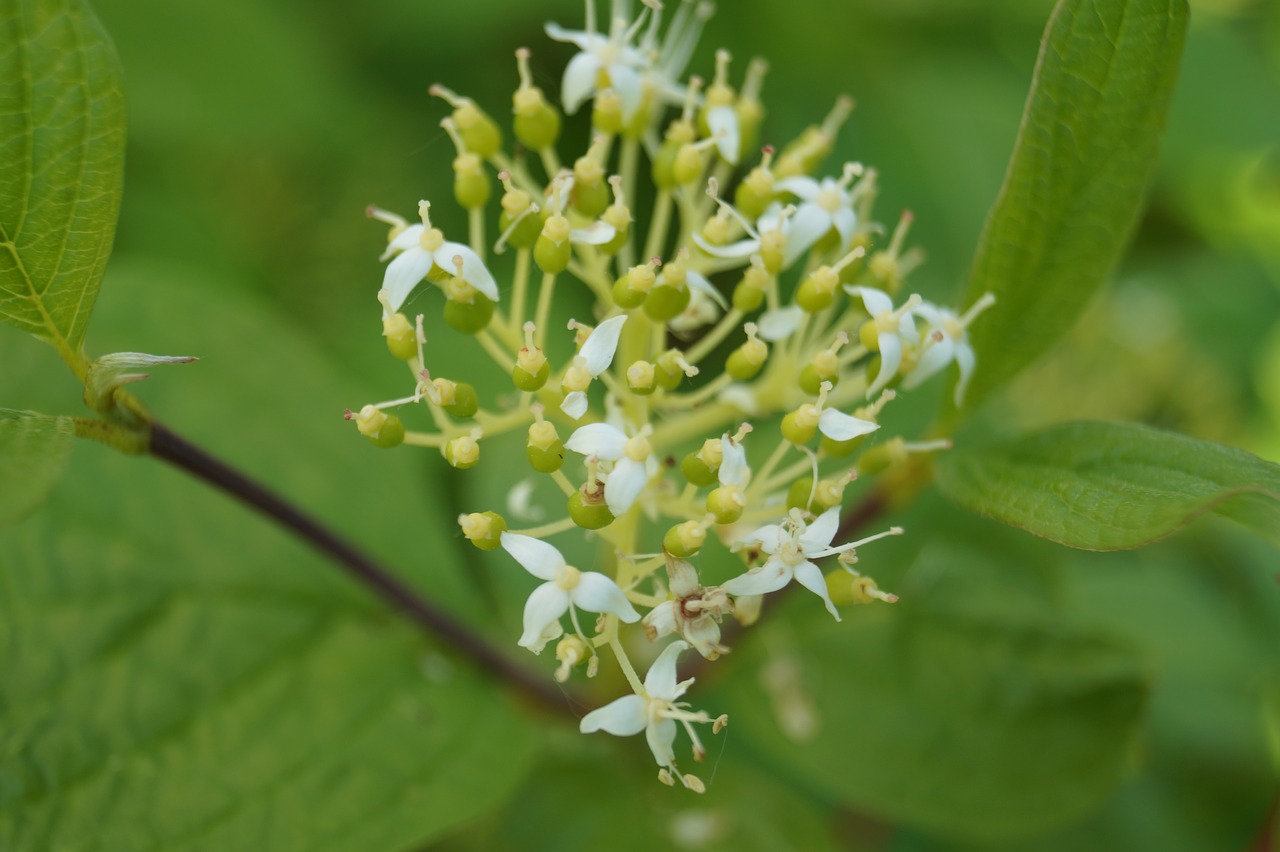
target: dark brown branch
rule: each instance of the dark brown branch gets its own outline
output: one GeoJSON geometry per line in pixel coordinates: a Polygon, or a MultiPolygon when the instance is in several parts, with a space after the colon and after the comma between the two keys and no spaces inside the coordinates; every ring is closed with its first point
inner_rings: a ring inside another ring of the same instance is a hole
{"type": "Polygon", "coordinates": [[[560,687],[517,664],[458,619],[421,597],[366,554],[284,499],[165,427],[157,423],[151,426],[150,453],[239,500],[281,524],[335,562],[357,581],[403,613],[425,630],[497,677],[513,685],[547,709],[560,713],[573,712],[573,701],[560,687]]]}

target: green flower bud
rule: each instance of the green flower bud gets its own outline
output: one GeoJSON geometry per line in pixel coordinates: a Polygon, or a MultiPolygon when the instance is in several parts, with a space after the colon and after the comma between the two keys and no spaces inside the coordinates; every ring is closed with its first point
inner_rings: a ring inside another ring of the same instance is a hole
{"type": "Polygon", "coordinates": [[[704,487],[710,485],[716,481],[717,477],[716,471],[710,467],[695,453],[690,453],[681,461],[681,470],[687,480],[692,484],[698,487],[704,487]]]}
{"type": "Polygon", "coordinates": [[[498,125],[472,101],[468,100],[457,104],[452,116],[460,135],[468,150],[485,159],[489,159],[499,152],[501,145],[501,131],[498,125]]]}
{"type": "Polygon", "coordinates": [[[529,68],[529,50],[520,47],[516,53],[521,84],[513,95],[513,131],[520,144],[533,151],[540,151],[554,145],[560,133],[560,117],[557,111],[549,105],[542,90],[532,84],[532,75],[529,68]]]}
{"type": "Polygon", "coordinates": [[[442,406],[446,412],[457,418],[464,419],[473,417],[478,409],[478,394],[472,385],[462,382],[456,382],[452,402],[442,406]]]}
{"type": "Polygon", "coordinates": [[[453,165],[455,174],[454,189],[455,198],[462,207],[469,210],[482,208],[490,198],[492,188],[488,176],[484,171],[479,157],[473,153],[467,153],[455,158],[453,165]]]}
{"type": "Polygon", "coordinates": [[[628,387],[631,392],[639,396],[647,396],[653,393],[657,386],[657,373],[653,364],[646,361],[636,361],[627,369],[626,376],[628,387]]]}
{"type": "Polygon", "coordinates": [[[557,214],[549,217],[543,225],[542,230],[534,245],[534,259],[540,270],[548,274],[558,274],[566,269],[572,257],[572,247],[569,239],[571,227],[567,219],[557,214]]]}
{"type": "Polygon", "coordinates": [[[801,406],[800,408],[785,415],[782,420],[780,430],[784,438],[797,446],[805,444],[813,438],[817,431],[818,419],[817,415],[810,417],[805,409],[817,409],[813,406],[801,406]]]}
{"type": "Polygon", "coordinates": [[[707,536],[705,526],[696,521],[687,521],[670,527],[665,534],[663,540],[664,551],[678,558],[688,558],[696,554],[704,544],[707,536]]]}
{"type": "Polygon", "coordinates": [[[717,524],[730,524],[736,522],[742,515],[746,502],[738,488],[722,486],[711,491],[707,498],[706,505],[708,512],[712,514],[717,524]]]}
{"type": "Polygon", "coordinates": [[[513,368],[512,375],[513,383],[517,389],[527,392],[535,392],[541,389],[549,379],[550,373],[549,363],[543,358],[541,367],[532,373],[521,367],[518,362],[513,368]]]}
{"type": "Polygon", "coordinates": [[[542,473],[552,473],[560,469],[564,462],[564,448],[562,443],[558,440],[546,448],[537,447],[530,445],[526,446],[526,456],[532,468],[536,471],[542,473]]]}
{"type": "Polygon", "coordinates": [[[836,291],[839,285],[838,273],[826,265],[814,271],[812,275],[802,281],[796,293],[796,304],[808,313],[816,313],[830,306],[834,301],[836,291]]]}
{"type": "Polygon", "coordinates": [[[624,131],[624,124],[620,98],[614,90],[610,89],[597,94],[593,102],[592,121],[593,128],[602,133],[609,135],[616,135],[624,131]]]}
{"type": "Polygon", "coordinates": [[[659,322],[665,322],[674,318],[684,311],[691,299],[691,293],[686,286],[676,287],[666,284],[659,284],[653,287],[644,303],[644,312],[653,320],[659,322]]]}
{"type": "Polygon", "coordinates": [[[460,469],[468,469],[475,466],[478,462],[480,457],[480,451],[477,432],[469,436],[464,436],[453,439],[446,444],[443,453],[447,462],[454,467],[460,469]]]}
{"type": "Polygon", "coordinates": [[[748,337],[747,341],[742,344],[730,354],[726,362],[726,370],[736,381],[747,381],[753,378],[760,372],[768,357],[768,346],[757,337],[758,327],[753,323],[747,323],[744,327],[748,337]]]}
{"type": "Polygon", "coordinates": [[[383,319],[383,332],[388,349],[393,356],[401,360],[409,360],[417,355],[417,339],[416,332],[406,316],[401,313],[395,313],[383,319]]]}
{"type": "Polygon", "coordinates": [[[405,429],[401,420],[394,414],[386,414],[384,422],[375,434],[369,436],[372,443],[381,448],[392,448],[398,446],[403,442],[405,435],[405,429]]]}
{"type": "Polygon", "coordinates": [[[478,291],[469,302],[447,298],[444,309],[444,319],[451,328],[466,334],[473,334],[487,327],[494,312],[494,303],[478,291]]]}
{"type": "Polygon", "coordinates": [[[481,513],[474,513],[461,515],[458,520],[463,535],[474,545],[481,550],[490,551],[497,549],[500,545],[501,533],[508,529],[505,518],[491,511],[481,513]]]}
{"type": "Polygon", "coordinates": [[[825,436],[822,437],[820,446],[823,453],[828,456],[836,458],[846,457],[858,449],[866,441],[867,435],[861,435],[846,441],[837,441],[825,436]]]}

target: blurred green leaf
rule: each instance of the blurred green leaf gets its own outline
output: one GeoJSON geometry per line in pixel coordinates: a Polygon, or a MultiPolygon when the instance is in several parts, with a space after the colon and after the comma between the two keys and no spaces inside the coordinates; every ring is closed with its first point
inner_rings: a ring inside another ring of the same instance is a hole
{"type": "Polygon", "coordinates": [[[844,626],[825,619],[792,645],[767,629],[745,657],[764,661],[758,684],[738,673],[725,692],[734,703],[731,724],[795,780],[878,816],[972,840],[1021,837],[1081,814],[1115,784],[1124,768],[1141,718],[1146,690],[1145,675],[1137,659],[1123,648],[1097,636],[1027,619],[974,615],[942,608],[927,612],[910,603],[895,612],[865,609],[850,614],[844,626]],[[793,742],[778,738],[777,726],[792,731],[793,742]]]}
{"type": "Polygon", "coordinates": [[[45,415],[34,412],[0,409],[0,481],[6,484],[0,491],[0,527],[16,521],[40,504],[64,474],[74,439],[74,426],[71,418],[45,415]]]}
{"type": "Polygon", "coordinates": [[[1274,542],[1280,543],[1280,467],[1237,449],[1132,424],[1081,422],[1052,426],[1004,445],[949,453],[937,465],[937,485],[945,496],[961,507],[1071,547],[1093,550],[1132,549],[1176,532],[1198,516],[1211,510],[1247,525],[1274,542]]]}
{"type": "MultiPolygon", "coordinates": [[[[0,535],[0,824],[0,848],[412,849],[499,805],[531,766],[536,731],[506,698],[505,690],[411,628],[318,556],[251,512],[167,467],[86,443],[68,479],[38,516],[0,535]]],[[[353,534],[415,586],[474,622],[482,618],[447,516],[425,523],[435,503],[419,464],[433,461],[437,483],[444,463],[427,455],[378,451],[342,421],[341,408],[355,399],[358,382],[301,331],[240,291],[180,268],[130,265],[114,263],[97,330],[108,345],[126,339],[163,349],[180,344],[204,356],[189,379],[166,373],[136,387],[159,417],[353,534]]],[[[22,341],[0,337],[0,359],[22,341]]]]}
{"type": "Polygon", "coordinates": [[[49,340],[68,361],[79,350],[111,250],[121,195],[125,131],[125,112],[118,57],[105,31],[84,0],[1,0],[0,11],[0,157],[0,307],[1,320],[49,340]]]}
{"type": "Polygon", "coordinates": [[[1117,260],[1133,226],[1155,161],[1158,142],[1172,93],[1187,24],[1187,0],[1061,0],[1047,27],[1016,144],[999,198],[989,213],[971,273],[964,303],[971,304],[988,291],[998,296],[997,304],[974,325],[971,334],[979,368],[968,390],[968,405],[976,404],[1042,353],[1070,327],[1117,260]]]}

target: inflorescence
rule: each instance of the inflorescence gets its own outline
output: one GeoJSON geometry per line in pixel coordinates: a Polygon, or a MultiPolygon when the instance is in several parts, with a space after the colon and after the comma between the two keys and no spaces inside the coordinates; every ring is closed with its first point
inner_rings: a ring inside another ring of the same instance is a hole
{"type": "MultiPolygon", "coordinates": [[[[957,404],[976,365],[965,329],[994,300],[988,295],[961,314],[900,293],[922,253],[905,247],[912,216],[904,212],[891,231],[873,219],[878,174],[859,163],[845,163],[836,176],[817,176],[853,103],[841,97],[824,120],[782,148],[757,147],[765,111],[760,96],[767,65],[753,59],[738,89],[733,88],[730,55],[719,50],[711,83],[683,75],[711,4],[682,0],[664,30],[662,4],[648,0],[633,18],[627,0],[614,0],[606,28],[597,25],[593,0],[586,0],[586,28],[575,32],[549,23],[548,36],[579,48],[564,72],[560,105],[570,115],[590,102],[592,131],[585,151],[566,168],[558,157],[562,115],[532,81],[529,50],[516,51],[518,86],[513,97],[514,154],[507,152],[499,125],[471,99],[436,85],[430,90],[453,110],[441,123],[455,145],[453,198],[470,216],[466,242],[451,240],[431,222],[431,202],[420,201],[417,223],[372,206],[367,215],[390,226],[380,299],[386,346],[412,373],[412,393],[346,415],[376,445],[435,447],[455,469],[475,467],[488,438],[523,429],[530,475],[546,477],[564,494],[562,518],[519,531],[493,510],[458,517],[462,534],[483,552],[501,548],[539,582],[528,597],[519,644],[536,653],[554,641],[558,681],[580,668],[594,677],[606,648],[633,692],[584,716],[581,731],[646,736],[664,783],[702,791],[703,781],[677,769],[673,747],[679,726],[688,733],[696,761],[705,755],[695,724],[717,732],[727,723],[681,701],[693,680],[676,681],[677,657],[690,647],[710,661],[730,651],[721,641],[722,619],[754,623],[763,597],[796,581],[840,620],[837,604],[897,601],[854,567],[860,547],[903,530],[895,527],[857,541],[835,544],[846,487],[859,475],[875,474],[913,454],[947,448],[947,442],[868,441],[887,402],[955,363],[957,404]],[[431,373],[422,316],[402,312],[413,293],[434,287],[442,292],[444,324],[477,342],[477,355],[496,364],[512,384],[483,401],[472,383],[431,373]],[[599,541],[601,572],[576,569],[548,539],[577,530],[599,541]],[[717,586],[704,586],[695,565],[704,550],[722,546],[742,559],[743,573],[717,586]],[[596,300],[589,322],[556,320],[555,293],[585,290],[596,300]],[[631,660],[641,633],[654,643],[673,636],[641,680],[631,660]],[[434,429],[412,432],[393,410],[425,406],[434,429]],[[574,355],[555,364],[546,352],[551,335],[568,335],[574,355]],[[637,227],[631,204],[652,194],[649,228],[637,227]],[[491,257],[513,251],[510,277],[495,279],[491,257]],[[826,577],[815,562],[830,555],[837,566],[826,577]],[[491,247],[484,236],[496,215],[497,239],[491,247]],[[493,209],[494,174],[502,191],[493,209]]],[[[526,481],[513,489],[513,507],[531,499],[526,481]]]]}

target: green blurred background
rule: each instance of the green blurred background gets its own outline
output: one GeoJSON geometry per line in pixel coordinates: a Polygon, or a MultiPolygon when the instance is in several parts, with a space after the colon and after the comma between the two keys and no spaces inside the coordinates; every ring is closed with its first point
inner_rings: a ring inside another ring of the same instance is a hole
{"type": "MultiPolygon", "coordinates": [[[[513,50],[530,45],[542,87],[554,94],[568,49],[543,37],[542,22],[581,23],[581,4],[483,1],[449,4],[389,0],[367,5],[274,0],[224,0],[219,4],[100,0],[95,7],[116,41],[125,68],[130,117],[126,188],[116,249],[88,346],[93,354],[122,349],[220,356],[186,377],[210,398],[204,408],[158,408],[162,417],[340,520],[342,498],[412,519],[367,533],[376,549],[407,552],[385,540],[433,520],[414,500],[452,502],[438,492],[439,470],[425,462],[407,495],[327,476],[330,447],[311,458],[312,476],[284,474],[291,441],[264,434],[257,452],[237,423],[289,434],[304,408],[272,409],[271,382],[290,400],[305,386],[317,412],[330,412],[400,392],[402,374],[378,340],[376,293],[384,229],[364,219],[367,203],[411,213],[418,198],[449,195],[453,147],[438,125],[446,107],[425,94],[430,83],[443,82],[504,116],[515,81],[513,50]],[[368,398],[343,397],[271,361],[265,333],[308,337],[368,398]],[[269,318],[251,333],[201,313],[146,310],[157,291],[210,289],[269,318]]],[[[1193,1],[1192,29],[1149,209],[1117,278],[1075,332],[996,404],[991,419],[1008,428],[1082,417],[1141,421],[1280,457],[1280,6],[1245,0],[1193,1]]],[[[1142,740],[1121,785],[1097,806],[1054,832],[1004,848],[1243,848],[1262,828],[1275,796],[1280,747],[1280,580],[1275,552],[1227,525],[1203,521],[1175,539],[1135,553],[1100,556],[1070,552],[964,520],[930,499],[917,512],[932,534],[890,546],[876,574],[885,588],[946,598],[974,612],[1026,606],[1099,629],[1139,649],[1154,686],[1142,740]],[[1002,561],[983,556],[992,537],[1009,543],[1002,561]]],[[[738,1],[722,3],[690,69],[709,77],[715,47],[730,48],[739,74],[752,54],[768,57],[766,141],[781,144],[824,114],[838,93],[852,94],[859,104],[829,163],[860,159],[882,173],[881,218],[914,210],[913,241],[929,253],[912,284],[927,297],[947,302],[957,292],[1009,156],[1049,0],[738,1]]],[[[746,738],[729,741],[766,757],[753,768],[736,767],[732,747],[723,771],[745,803],[770,798],[761,813],[796,817],[795,833],[774,847],[806,848],[811,831],[840,847],[922,850],[976,847],[813,796],[797,811],[768,771],[778,746],[749,747],[746,738]]],[[[526,825],[531,843],[566,830],[549,812],[590,802],[599,755],[567,740],[499,818],[450,840],[461,848],[499,848],[503,826],[526,825]]],[[[679,820],[694,821],[714,840],[721,798],[704,813],[683,810],[646,778],[639,794],[616,790],[613,798],[649,803],[639,831],[670,839],[679,820]]],[[[4,404],[50,408],[49,391],[20,379],[4,404]]],[[[399,463],[353,444],[349,451],[373,481],[399,463]]],[[[625,818],[605,808],[598,830],[588,818],[568,845],[605,836],[625,818]]],[[[520,589],[496,593],[505,633],[516,623],[520,589]]],[[[632,741],[611,759],[643,763],[642,745],[632,741]]],[[[337,418],[310,431],[343,430],[337,418]]],[[[61,410],[75,411],[73,388],[61,410]]]]}

